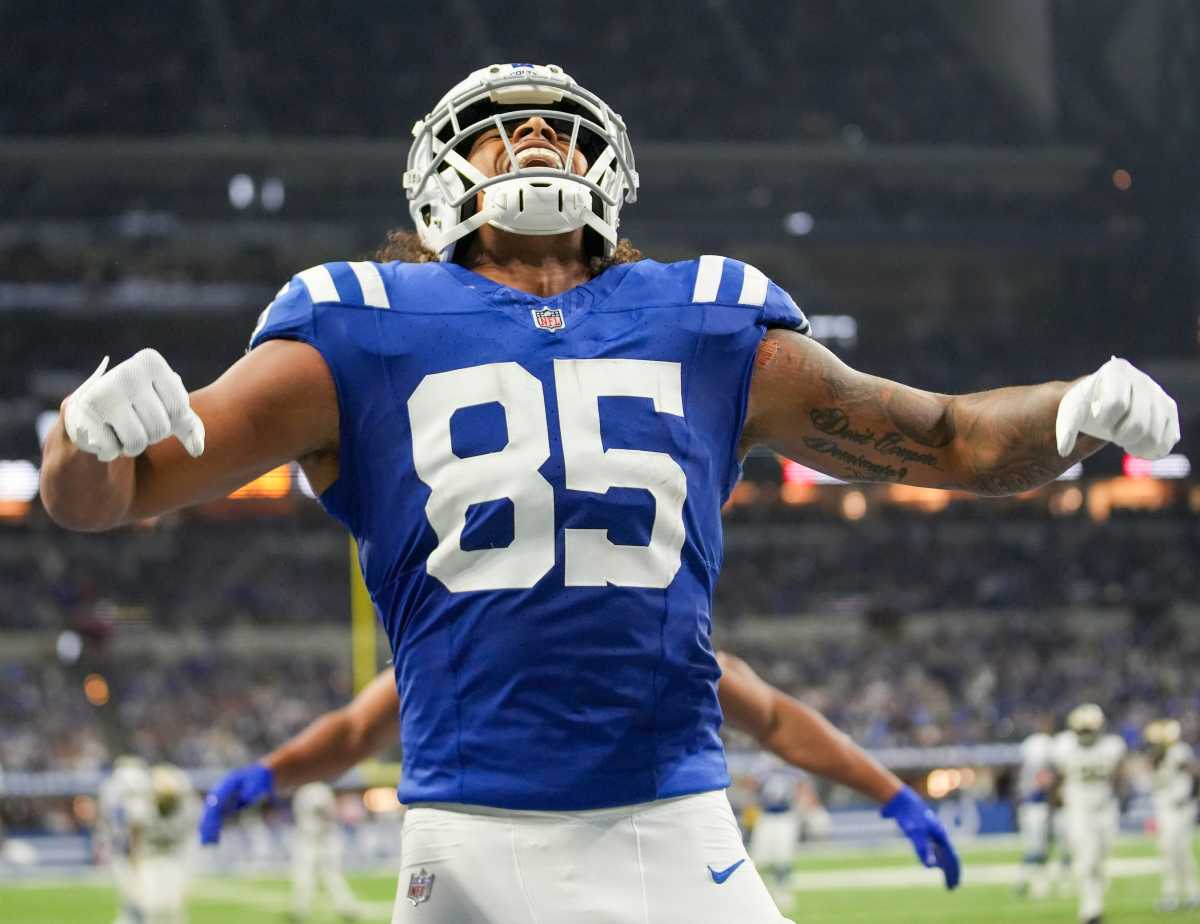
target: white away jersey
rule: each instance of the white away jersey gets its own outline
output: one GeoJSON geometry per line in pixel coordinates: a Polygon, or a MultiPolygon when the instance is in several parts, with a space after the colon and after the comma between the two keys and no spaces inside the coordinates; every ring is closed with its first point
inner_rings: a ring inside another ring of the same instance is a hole
{"type": "Polygon", "coordinates": [[[1073,731],[1064,731],[1055,736],[1053,751],[1054,767],[1063,778],[1063,801],[1068,810],[1098,811],[1108,809],[1114,797],[1115,780],[1126,751],[1126,744],[1120,737],[1110,734],[1101,736],[1091,745],[1083,745],[1073,731]]]}
{"type": "Polygon", "coordinates": [[[148,773],[144,768],[126,766],[119,768],[102,783],[98,795],[98,835],[108,851],[115,854],[129,854],[133,844],[133,832],[142,830],[150,818],[153,806],[153,794],[148,773]]]}
{"type": "Polygon", "coordinates": [[[293,799],[293,811],[297,827],[303,835],[317,836],[333,829],[336,823],[336,803],[334,791],[328,784],[321,782],[312,782],[298,788],[293,799]]]}
{"type": "Polygon", "coordinates": [[[155,805],[151,812],[143,834],[144,852],[154,854],[173,854],[181,852],[190,845],[194,838],[199,815],[199,798],[191,787],[180,793],[178,800],[166,806],[155,805]]]}
{"type": "Polygon", "coordinates": [[[1192,770],[1193,750],[1187,743],[1176,742],[1166,752],[1160,761],[1153,765],[1151,781],[1155,811],[1167,811],[1183,807],[1194,800],[1192,770]]]}

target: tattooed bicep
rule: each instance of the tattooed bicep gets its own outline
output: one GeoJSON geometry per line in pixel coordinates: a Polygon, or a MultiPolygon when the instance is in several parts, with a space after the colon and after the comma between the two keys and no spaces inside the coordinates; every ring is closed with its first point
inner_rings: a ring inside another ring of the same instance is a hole
{"type": "Polygon", "coordinates": [[[769,332],[760,347],[751,389],[750,404],[742,441],[744,450],[756,443],[765,444],[788,457],[847,480],[904,482],[930,485],[945,484],[952,475],[955,426],[947,397],[915,389],[852,369],[819,343],[802,335],[782,330],[769,332]]]}

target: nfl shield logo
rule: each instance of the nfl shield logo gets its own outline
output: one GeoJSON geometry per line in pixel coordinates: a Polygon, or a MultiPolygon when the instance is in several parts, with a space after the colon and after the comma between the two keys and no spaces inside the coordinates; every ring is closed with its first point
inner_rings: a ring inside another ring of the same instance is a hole
{"type": "Polygon", "coordinates": [[[539,309],[531,309],[531,314],[536,327],[543,330],[555,332],[565,328],[565,319],[561,309],[544,306],[539,309]]]}
{"type": "Polygon", "coordinates": [[[414,907],[429,900],[435,879],[435,874],[427,872],[423,867],[419,872],[411,875],[406,897],[414,907]]]}

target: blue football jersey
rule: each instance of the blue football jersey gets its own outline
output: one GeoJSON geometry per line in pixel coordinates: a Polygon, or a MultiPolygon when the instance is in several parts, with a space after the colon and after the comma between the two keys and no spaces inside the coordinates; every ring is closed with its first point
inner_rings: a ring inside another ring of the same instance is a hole
{"type": "Polygon", "coordinates": [[[319,500],[357,538],[364,578],[390,638],[401,707],[404,802],[457,802],[515,809],[578,810],[630,804],[726,787],[728,780],[718,729],[717,666],[710,640],[712,595],[722,560],[721,507],[740,474],[737,449],[757,346],[769,326],[807,332],[807,321],[789,296],[751,266],[715,255],[669,265],[646,261],[612,267],[584,285],[548,299],[513,290],[454,264],[329,263],[294,276],[260,317],[250,348],[275,337],[308,343],[323,355],[335,381],[340,413],[340,475],[319,500]]]}

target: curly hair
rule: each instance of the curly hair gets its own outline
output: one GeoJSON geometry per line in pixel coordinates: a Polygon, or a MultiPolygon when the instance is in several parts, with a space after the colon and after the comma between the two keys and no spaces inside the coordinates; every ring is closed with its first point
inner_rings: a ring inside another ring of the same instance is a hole
{"type": "MultiPolygon", "coordinates": [[[[385,243],[372,255],[372,259],[378,262],[390,262],[395,261],[413,263],[438,262],[438,256],[424,246],[415,232],[402,229],[393,229],[387,233],[385,243]]],[[[612,254],[607,257],[593,256],[588,259],[588,269],[592,278],[596,277],[613,265],[637,262],[643,259],[642,254],[628,239],[620,238],[612,254]]]]}

